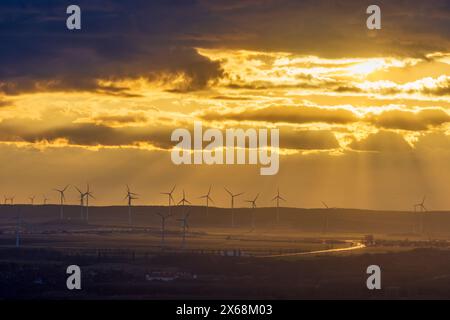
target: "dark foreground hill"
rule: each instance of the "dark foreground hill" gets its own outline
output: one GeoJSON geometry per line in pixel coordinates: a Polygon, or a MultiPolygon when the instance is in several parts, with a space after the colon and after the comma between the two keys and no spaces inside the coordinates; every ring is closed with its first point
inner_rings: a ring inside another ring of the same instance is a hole
{"type": "MultiPolygon", "coordinates": [[[[436,237],[450,238],[450,212],[431,212],[423,213],[392,211],[379,211],[352,209],[320,209],[280,208],[280,222],[276,228],[301,232],[324,233],[346,233],[381,234],[404,237],[412,237],[418,234],[432,235],[436,237]]],[[[60,222],[60,206],[56,205],[37,206],[23,205],[7,206],[0,206],[0,228],[14,227],[17,223],[17,217],[20,213],[23,228],[32,225],[60,225],[66,228],[83,226],[88,227],[86,221],[81,219],[81,211],[79,206],[64,206],[64,223],[60,222]]],[[[196,206],[184,207],[179,206],[171,208],[173,216],[168,221],[168,226],[179,225],[177,219],[183,216],[185,212],[190,211],[189,224],[192,229],[199,228],[227,228],[231,226],[231,209],[223,208],[210,208],[207,215],[205,207],[196,206]]],[[[259,208],[255,210],[244,208],[234,209],[236,227],[247,229],[251,227],[252,214],[255,220],[255,227],[260,229],[276,227],[276,208],[259,208]]],[[[89,207],[89,226],[121,226],[128,225],[128,208],[124,206],[110,206],[106,207],[89,207]]],[[[137,206],[132,208],[132,224],[136,227],[158,227],[161,219],[155,213],[168,213],[169,207],[153,206],[137,206]]]]}

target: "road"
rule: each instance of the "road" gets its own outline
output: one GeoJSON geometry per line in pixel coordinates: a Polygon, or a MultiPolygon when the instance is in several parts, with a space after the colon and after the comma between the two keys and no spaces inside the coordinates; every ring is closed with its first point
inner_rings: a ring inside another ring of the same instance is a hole
{"type": "Polygon", "coordinates": [[[363,249],[367,246],[362,243],[357,241],[351,240],[346,240],[345,242],[353,244],[349,247],[339,248],[322,250],[306,252],[294,253],[281,254],[265,256],[261,256],[261,258],[271,258],[282,257],[299,256],[312,255],[319,254],[332,253],[350,251],[363,249]]]}

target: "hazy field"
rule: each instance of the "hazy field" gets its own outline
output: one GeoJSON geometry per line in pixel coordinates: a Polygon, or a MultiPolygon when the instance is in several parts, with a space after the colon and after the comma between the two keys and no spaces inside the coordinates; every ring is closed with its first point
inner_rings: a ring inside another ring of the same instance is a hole
{"type": "Polygon", "coordinates": [[[0,206],[0,288],[0,297],[27,298],[168,298],[383,298],[449,297],[438,279],[446,283],[448,276],[443,264],[450,266],[450,215],[444,212],[432,212],[424,216],[410,212],[380,212],[339,209],[292,209],[284,208],[280,210],[280,224],[276,224],[274,208],[263,208],[255,210],[255,229],[251,228],[251,209],[235,209],[236,228],[231,228],[230,209],[210,208],[208,217],[203,207],[190,207],[189,226],[184,247],[180,219],[187,208],[178,207],[172,208],[173,216],[167,221],[164,246],[162,245],[160,219],[155,213],[168,211],[168,207],[132,207],[132,225],[128,225],[128,212],[126,207],[94,207],[89,209],[89,222],[81,219],[79,206],[64,206],[64,221],[59,220],[59,206],[0,206]],[[88,282],[82,294],[69,294],[65,288],[65,268],[70,264],[80,265],[87,274],[88,282]],[[369,294],[365,285],[365,268],[372,263],[381,265],[388,273],[383,281],[387,288],[381,292],[369,294]],[[156,272],[182,275],[170,282],[148,281],[146,277],[156,272]],[[315,254],[309,252],[347,248],[353,248],[371,234],[375,241],[355,250],[339,252],[328,251],[315,254]],[[420,217],[424,218],[423,233],[417,232],[422,229],[420,217]],[[19,249],[15,246],[19,230],[19,249]],[[422,279],[410,282],[406,279],[422,279]],[[427,259],[427,270],[423,266],[427,259]]]}

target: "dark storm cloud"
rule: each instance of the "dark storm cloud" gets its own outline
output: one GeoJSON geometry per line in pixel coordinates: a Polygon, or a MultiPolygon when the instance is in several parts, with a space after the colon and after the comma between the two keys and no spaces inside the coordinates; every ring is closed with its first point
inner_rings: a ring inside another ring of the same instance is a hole
{"type": "Polygon", "coordinates": [[[48,90],[89,90],[113,94],[126,94],[127,88],[116,88],[97,85],[97,79],[115,79],[143,77],[148,79],[169,82],[178,75],[185,75],[186,81],[181,87],[173,88],[179,91],[190,91],[204,88],[210,81],[222,76],[222,70],[219,63],[211,61],[197,53],[190,43],[177,40],[175,36],[183,30],[183,23],[192,24],[194,17],[182,11],[190,11],[189,1],[172,2],[166,6],[163,2],[151,2],[138,1],[127,4],[121,1],[97,2],[78,1],[82,11],[82,30],[77,32],[67,30],[65,26],[65,7],[58,1],[35,2],[27,1],[7,2],[0,3],[0,90],[8,94],[15,94],[25,91],[48,90]],[[183,18],[186,14],[187,21],[183,18]]]}
{"type": "Polygon", "coordinates": [[[129,94],[126,88],[99,87],[95,80],[99,78],[112,79],[131,77],[161,78],[170,83],[172,76],[183,74],[186,78],[186,84],[171,89],[178,92],[202,89],[210,82],[224,75],[219,62],[211,61],[195,52],[194,47],[218,47],[314,54],[331,57],[380,55],[385,54],[420,56],[431,51],[446,51],[449,46],[448,37],[450,4],[447,0],[425,1],[377,1],[382,9],[383,29],[369,37],[365,24],[368,1],[312,0],[298,1],[294,0],[202,1],[189,0],[119,1],[76,1],[82,9],[82,30],[78,32],[68,31],[65,26],[65,11],[67,3],[59,1],[15,1],[7,0],[0,3],[0,90],[9,94],[39,90],[92,90],[110,94],[129,94]]]}

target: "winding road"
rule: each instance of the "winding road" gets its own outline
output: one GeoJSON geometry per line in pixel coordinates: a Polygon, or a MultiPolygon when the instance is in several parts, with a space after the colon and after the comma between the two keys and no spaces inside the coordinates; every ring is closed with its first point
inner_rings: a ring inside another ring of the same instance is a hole
{"type": "Polygon", "coordinates": [[[358,250],[362,249],[366,247],[363,243],[351,240],[346,240],[345,242],[353,244],[349,247],[339,248],[314,251],[306,252],[293,253],[281,254],[265,256],[261,256],[261,258],[271,258],[282,257],[299,256],[310,255],[328,253],[332,253],[349,251],[358,250]]]}

